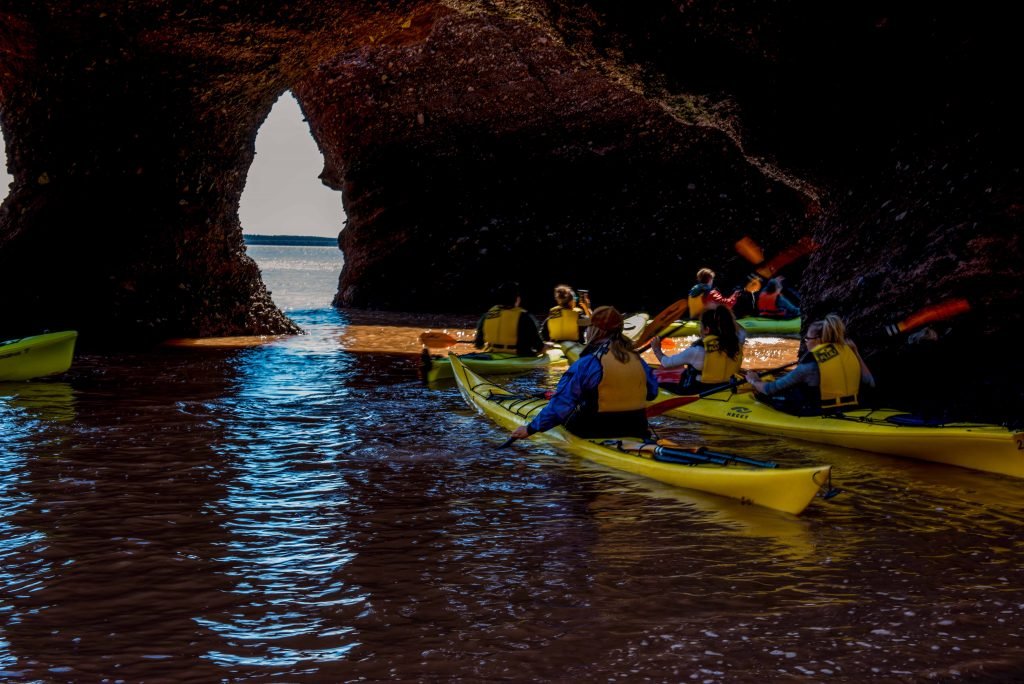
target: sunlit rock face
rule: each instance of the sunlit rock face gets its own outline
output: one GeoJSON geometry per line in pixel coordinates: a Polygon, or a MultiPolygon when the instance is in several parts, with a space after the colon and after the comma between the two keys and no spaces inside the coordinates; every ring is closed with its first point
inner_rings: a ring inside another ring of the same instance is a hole
{"type": "Polygon", "coordinates": [[[327,154],[326,182],[343,191],[349,220],[341,240],[346,262],[336,303],[360,307],[477,311],[493,303],[492,287],[506,279],[522,283],[525,304],[535,310],[549,307],[552,287],[562,281],[590,288],[595,300],[629,309],[661,307],[685,295],[697,268],[705,263],[723,267],[738,261],[731,244],[746,230],[791,237],[814,201],[750,163],[724,129],[696,105],[676,114],[574,59],[554,31],[518,21],[453,13],[439,18],[421,45],[369,48],[344,55],[322,67],[296,91],[327,154]]]}
{"type": "Polygon", "coordinates": [[[1021,365],[1013,334],[1021,324],[1021,136],[1006,84],[1013,55],[1012,23],[971,9],[839,7],[810,3],[774,3],[769,11],[706,2],[578,3],[515,3],[512,18],[449,15],[438,20],[419,45],[371,47],[342,55],[302,83],[300,95],[327,156],[326,183],[344,191],[350,219],[342,238],[347,261],[336,302],[345,305],[472,311],[487,304],[492,283],[513,277],[525,283],[528,307],[543,310],[551,284],[563,280],[594,289],[596,300],[655,311],[683,295],[699,265],[715,266],[726,289],[742,281],[749,268],[732,250],[732,241],[748,233],[771,255],[807,232],[822,248],[785,271],[800,286],[808,318],[834,311],[845,316],[884,385],[883,398],[931,411],[1019,421],[1021,365]],[[937,322],[917,344],[883,334],[883,327],[923,307],[958,297],[968,297],[972,313],[937,322]],[[989,368],[973,364],[979,348],[1012,350],[989,368]]]}
{"type": "Polygon", "coordinates": [[[767,6],[704,1],[631,3],[557,0],[259,4],[180,2],[44,2],[0,4],[0,113],[14,185],[0,216],[0,285],[8,293],[0,337],[48,328],[79,327],[88,341],[291,331],[296,329],[270,302],[253,263],[245,257],[236,212],[259,126],[281,91],[295,90],[326,159],[324,181],[344,193],[348,223],[341,237],[346,260],[336,304],[406,310],[474,312],[491,303],[490,286],[508,278],[524,283],[527,307],[541,312],[558,280],[591,289],[597,302],[655,311],[684,295],[698,266],[711,265],[728,291],[750,268],[733,250],[733,241],[748,233],[771,255],[808,232],[822,248],[786,271],[800,286],[808,315],[841,312],[889,388],[906,388],[905,398],[940,397],[933,407],[972,408],[1014,417],[1021,404],[1016,332],[1021,325],[1021,134],[1014,107],[1015,23],[985,7],[898,7],[780,1],[767,6]],[[970,298],[973,312],[934,326],[936,340],[915,345],[879,336],[883,324],[955,295],[970,298]],[[976,364],[979,353],[997,352],[996,364],[976,364]]]}

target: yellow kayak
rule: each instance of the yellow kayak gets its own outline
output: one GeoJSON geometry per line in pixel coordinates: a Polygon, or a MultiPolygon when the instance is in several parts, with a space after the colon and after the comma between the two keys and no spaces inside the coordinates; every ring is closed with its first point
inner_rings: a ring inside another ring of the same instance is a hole
{"type": "Polygon", "coordinates": [[[0,342],[0,381],[20,381],[62,373],[67,371],[71,364],[77,335],[76,331],[62,331],[0,342]]]}
{"type": "MultiPolygon", "coordinates": [[[[663,414],[686,420],[732,426],[755,432],[941,463],[1024,478],[1024,434],[993,424],[961,422],[934,425],[924,424],[909,412],[892,409],[855,409],[832,415],[814,416],[796,416],[782,412],[756,400],[748,386],[735,395],[728,390],[666,410],[663,414]]],[[[577,358],[583,347],[575,344],[563,344],[563,350],[571,363],[577,358]]],[[[678,399],[678,395],[662,390],[652,404],[678,399]]]]}
{"type": "Polygon", "coordinates": [[[421,375],[428,384],[436,381],[453,377],[452,366],[450,359],[459,356],[466,365],[478,373],[486,375],[506,375],[526,372],[538,368],[567,363],[561,349],[556,348],[547,350],[539,356],[523,357],[508,353],[492,352],[476,352],[460,355],[449,352],[448,357],[431,357],[425,348],[421,358],[421,375]]]}
{"type": "MultiPolygon", "coordinates": [[[[715,457],[732,456],[698,449],[693,451],[668,445],[659,452],[655,445],[646,445],[641,449],[635,440],[593,440],[577,437],[560,426],[535,436],[569,452],[606,466],[644,476],[668,484],[712,493],[794,514],[802,512],[818,493],[829,488],[831,466],[793,468],[751,467],[715,463],[715,457]]],[[[547,403],[547,399],[520,396],[492,383],[470,370],[460,357],[452,356],[451,366],[457,386],[467,402],[501,426],[510,430],[529,422],[547,403]]]]}
{"type": "MultiPolygon", "coordinates": [[[[853,409],[834,415],[812,416],[795,416],[777,410],[756,400],[752,392],[732,393],[725,391],[669,410],[664,414],[687,420],[734,426],[756,432],[942,463],[1024,478],[1024,433],[1014,433],[1002,426],[977,423],[947,423],[939,425],[923,424],[911,414],[893,409],[853,409]]],[[[663,390],[657,401],[675,396],[663,390]]]]}

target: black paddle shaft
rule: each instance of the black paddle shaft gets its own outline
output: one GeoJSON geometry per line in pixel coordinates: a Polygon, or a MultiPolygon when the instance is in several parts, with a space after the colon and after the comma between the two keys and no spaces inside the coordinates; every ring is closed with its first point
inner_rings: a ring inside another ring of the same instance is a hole
{"type": "MultiPolygon", "coordinates": [[[[758,460],[732,454],[708,450],[702,447],[695,450],[675,449],[664,447],[658,447],[655,452],[655,456],[662,456],[659,460],[680,459],[684,462],[695,463],[703,462],[724,465],[733,463],[764,468],[774,468],[778,466],[774,462],[758,460]]],[[[682,462],[676,460],[670,462],[682,462]]]]}

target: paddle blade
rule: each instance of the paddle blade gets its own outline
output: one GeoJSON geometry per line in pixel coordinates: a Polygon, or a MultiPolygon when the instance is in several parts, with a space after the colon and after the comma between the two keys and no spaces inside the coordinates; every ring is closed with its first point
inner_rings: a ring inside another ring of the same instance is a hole
{"type": "Polygon", "coordinates": [[[642,332],[636,339],[634,343],[634,348],[638,349],[645,346],[647,342],[670,323],[682,317],[688,310],[688,303],[686,298],[676,301],[660,313],[647,324],[642,332]]]}
{"type": "Polygon", "coordinates": [[[430,348],[446,348],[461,343],[467,343],[472,340],[459,340],[446,333],[440,332],[424,332],[419,337],[421,343],[430,348]]]}
{"type": "Polygon", "coordinates": [[[646,416],[649,418],[660,415],[674,408],[688,404],[696,401],[700,398],[697,396],[679,396],[667,399],[648,405],[645,410],[646,416]]]}
{"type": "Polygon", "coordinates": [[[782,268],[801,257],[806,255],[818,249],[820,245],[807,236],[804,236],[796,243],[785,249],[770,260],[755,269],[758,274],[766,278],[770,278],[782,268]]]}
{"type": "Polygon", "coordinates": [[[926,307],[917,311],[895,324],[886,325],[885,329],[889,336],[893,336],[935,321],[944,320],[969,311],[971,307],[967,299],[963,298],[958,298],[945,301],[938,304],[926,307]]]}
{"type": "Polygon", "coordinates": [[[737,252],[752,264],[758,265],[764,263],[764,255],[761,248],[750,236],[745,236],[735,243],[735,248],[737,252]]]}

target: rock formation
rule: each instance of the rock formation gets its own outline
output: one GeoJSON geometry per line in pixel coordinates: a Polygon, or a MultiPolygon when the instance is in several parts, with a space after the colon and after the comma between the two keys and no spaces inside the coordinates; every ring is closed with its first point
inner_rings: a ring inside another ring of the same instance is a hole
{"type": "Polygon", "coordinates": [[[489,286],[502,279],[522,280],[530,309],[543,310],[556,280],[591,288],[596,301],[656,310],[684,295],[698,266],[713,265],[725,287],[741,282],[749,268],[731,246],[747,233],[772,254],[807,233],[823,247],[788,270],[800,286],[807,315],[840,311],[889,387],[907,387],[906,397],[956,395],[941,407],[1017,420],[1021,402],[1019,354],[978,370],[977,350],[1012,350],[1020,323],[1021,134],[1012,107],[1013,23],[993,9],[978,7],[832,5],[793,1],[764,7],[695,0],[637,3],[540,0],[336,3],[295,2],[252,9],[241,1],[129,3],[106,1],[16,3],[0,2],[0,115],[15,183],[0,215],[0,284],[10,293],[0,334],[76,326],[90,342],[296,330],[273,305],[242,245],[236,210],[259,126],[281,91],[295,91],[326,159],[324,182],[343,192],[348,223],[340,238],[346,261],[336,304],[384,309],[469,312],[490,304],[489,286]],[[915,345],[878,335],[883,324],[954,295],[969,298],[973,312],[933,327],[936,340],[915,345]],[[969,379],[949,383],[952,359],[969,379]]]}

